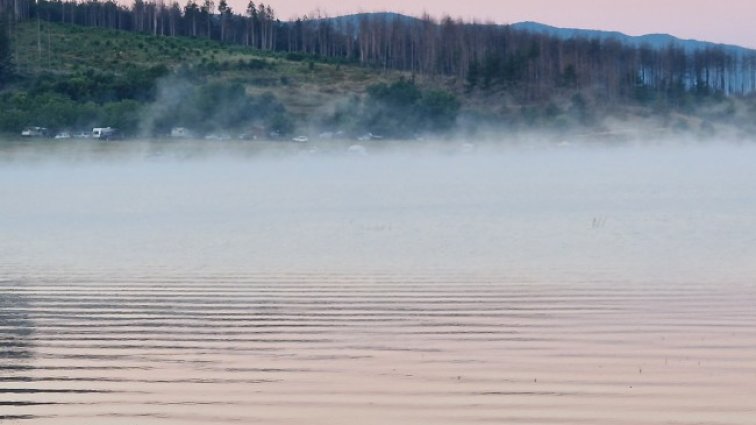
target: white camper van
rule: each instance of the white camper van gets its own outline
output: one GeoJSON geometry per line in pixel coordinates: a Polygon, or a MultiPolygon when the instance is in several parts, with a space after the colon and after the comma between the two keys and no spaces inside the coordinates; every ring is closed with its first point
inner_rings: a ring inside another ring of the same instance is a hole
{"type": "Polygon", "coordinates": [[[92,133],[92,138],[102,140],[111,140],[117,138],[117,129],[109,127],[104,128],[93,128],[92,133]]]}

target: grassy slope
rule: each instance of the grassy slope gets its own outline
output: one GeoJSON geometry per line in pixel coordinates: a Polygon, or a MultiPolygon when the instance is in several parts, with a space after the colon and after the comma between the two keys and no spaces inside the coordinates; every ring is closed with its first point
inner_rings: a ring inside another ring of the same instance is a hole
{"type": "Polygon", "coordinates": [[[37,22],[27,22],[19,25],[14,46],[16,67],[21,74],[28,75],[43,72],[68,73],[89,69],[118,73],[123,71],[125,66],[144,66],[165,65],[173,69],[183,65],[235,63],[252,59],[261,59],[273,64],[272,68],[256,70],[229,70],[213,72],[211,79],[226,80],[243,83],[251,95],[270,91],[293,113],[303,116],[312,114],[334,100],[363,93],[368,85],[384,81],[395,81],[402,74],[394,72],[382,73],[356,66],[318,63],[311,69],[308,61],[291,61],[285,59],[285,55],[256,51],[238,46],[229,46],[204,39],[158,37],[140,34],[43,22],[41,24],[41,56],[38,49],[37,22]]]}
{"type": "MultiPolygon", "coordinates": [[[[19,74],[28,76],[48,72],[63,74],[93,69],[102,72],[122,73],[128,67],[143,67],[162,65],[175,69],[183,65],[235,63],[252,59],[263,60],[273,65],[264,69],[222,70],[209,74],[209,79],[232,81],[242,83],[250,94],[273,93],[286,107],[303,122],[314,120],[337,104],[353,96],[363,94],[368,86],[375,83],[396,81],[403,73],[387,72],[351,65],[316,62],[313,69],[309,62],[287,60],[285,55],[256,51],[239,46],[229,46],[203,39],[157,37],[148,35],[43,22],[38,40],[37,22],[20,23],[14,41],[15,61],[19,74]],[[41,53],[37,40],[41,41],[41,53]]],[[[601,138],[606,132],[644,129],[656,132],[662,132],[689,128],[695,132],[706,122],[718,129],[742,136],[756,133],[753,122],[754,101],[725,100],[723,104],[700,107],[695,111],[683,113],[679,111],[667,112],[663,117],[650,107],[614,105],[610,117],[602,116],[593,129],[581,129],[576,132],[594,131],[601,138]]],[[[439,78],[418,79],[419,85],[425,88],[442,88],[455,93],[462,100],[463,110],[473,116],[482,116],[493,122],[525,121],[520,115],[528,106],[513,103],[505,90],[491,91],[476,90],[470,93],[465,90],[463,82],[439,78]]],[[[556,114],[535,123],[536,128],[564,129],[577,121],[570,112],[570,101],[566,98],[551,101],[557,108],[556,114]]]]}

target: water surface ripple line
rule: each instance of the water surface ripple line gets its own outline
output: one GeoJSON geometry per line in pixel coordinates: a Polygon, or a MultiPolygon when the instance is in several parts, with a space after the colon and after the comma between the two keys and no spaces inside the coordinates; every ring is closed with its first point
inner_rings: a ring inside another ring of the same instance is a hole
{"type": "Polygon", "coordinates": [[[162,273],[127,276],[93,272],[84,274],[41,274],[23,279],[0,280],[0,421],[28,425],[96,423],[184,424],[211,423],[334,424],[458,424],[462,423],[555,424],[701,424],[751,425],[756,422],[756,310],[756,288],[748,285],[620,285],[615,282],[555,283],[517,282],[500,275],[431,274],[243,273],[209,276],[162,273]]]}

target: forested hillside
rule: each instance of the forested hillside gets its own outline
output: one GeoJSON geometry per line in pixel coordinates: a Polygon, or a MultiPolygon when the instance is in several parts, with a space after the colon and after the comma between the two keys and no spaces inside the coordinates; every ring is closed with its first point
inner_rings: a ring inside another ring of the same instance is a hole
{"type": "Polygon", "coordinates": [[[223,0],[216,4],[209,0],[199,4],[192,0],[185,4],[136,0],[129,7],[110,1],[100,1],[0,0],[0,10],[18,20],[41,18],[48,21],[100,27],[165,36],[183,36],[200,37],[271,51],[301,52],[368,65],[420,73],[449,75],[469,80],[470,85],[500,84],[519,87],[530,99],[549,96],[558,85],[570,84],[593,89],[600,95],[611,97],[629,97],[635,95],[640,87],[667,96],[679,96],[682,91],[737,93],[749,93],[756,89],[756,53],[740,54],[723,47],[713,46],[692,52],[682,46],[628,45],[614,39],[588,38],[568,38],[506,26],[465,22],[447,17],[437,21],[427,16],[418,19],[392,14],[366,14],[347,19],[328,19],[322,16],[304,17],[292,22],[280,22],[271,7],[251,1],[243,11],[235,11],[223,0]]]}
{"type": "Polygon", "coordinates": [[[127,6],[110,1],[0,0],[0,108],[0,130],[13,133],[26,126],[37,125],[58,129],[105,125],[118,127],[130,134],[161,135],[176,126],[190,127],[197,134],[254,128],[266,134],[290,134],[299,131],[357,134],[373,133],[402,138],[455,130],[470,132],[483,128],[564,130],[579,127],[598,133],[608,128],[607,121],[620,121],[629,117],[655,120],[651,126],[708,132],[720,125],[735,127],[740,135],[752,134],[752,93],[756,88],[756,53],[712,45],[697,49],[674,45],[660,46],[630,44],[607,38],[569,38],[515,27],[393,14],[368,14],[334,18],[314,16],[283,22],[268,5],[250,2],[244,11],[233,11],[225,1],[181,4],[138,0],[127,6]]]}
{"type": "Polygon", "coordinates": [[[345,137],[359,137],[371,132],[398,138],[413,137],[417,134],[445,130],[454,125],[460,106],[455,96],[446,90],[444,84],[411,79],[410,75],[395,72],[379,73],[361,67],[329,62],[321,58],[255,50],[205,39],[163,37],[137,33],[46,22],[24,21],[16,24],[13,36],[12,74],[3,79],[7,86],[0,93],[0,130],[13,135],[29,125],[76,132],[97,127],[117,127],[127,136],[165,136],[175,127],[184,127],[197,137],[209,135],[278,138],[291,136],[297,129],[307,133],[339,132],[345,137]],[[46,35],[38,51],[39,34],[46,35]]]}

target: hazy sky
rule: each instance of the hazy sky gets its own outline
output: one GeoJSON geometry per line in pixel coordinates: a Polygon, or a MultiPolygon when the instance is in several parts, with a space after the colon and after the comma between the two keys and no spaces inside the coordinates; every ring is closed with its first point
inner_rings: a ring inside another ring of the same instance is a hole
{"type": "MultiPolygon", "coordinates": [[[[417,15],[425,11],[436,16],[447,13],[455,17],[483,20],[492,20],[498,23],[509,23],[531,20],[559,26],[616,30],[635,35],[660,32],[669,33],[682,37],[738,44],[756,48],[756,0],[524,0],[267,0],[265,4],[271,4],[282,19],[311,12],[319,8],[331,15],[359,12],[388,10],[417,15]]],[[[231,0],[231,4],[238,8],[248,0],[231,0]]]]}

